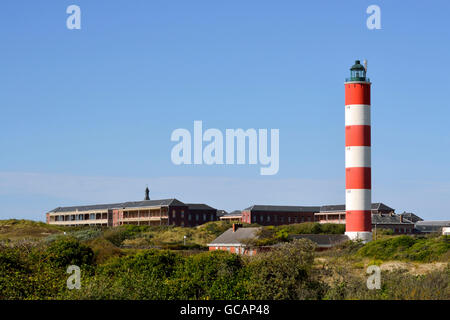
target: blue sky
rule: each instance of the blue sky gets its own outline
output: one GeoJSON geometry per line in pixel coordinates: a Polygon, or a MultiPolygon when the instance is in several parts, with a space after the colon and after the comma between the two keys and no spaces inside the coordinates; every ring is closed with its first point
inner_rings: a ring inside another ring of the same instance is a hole
{"type": "Polygon", "coordinates": [[[176,197],[185,202],[203,202],[225,210],[241,209],[255,203],[305,205],[344,203],[344,82],[355,59],[368,59],[368,74],[372,81],[372,143],[373,201],[386,203],[399,211],[412,211],[428,219],[449,219],[450,195],[450,107],[448,96],[450,85],[450,27],[448,23],[449,1],[408,2],[404,1],[221,1],[16,1],[3,2],[0,12],[0,86],[1,147],[0,168],[0,218],[43,219],[45,212],[58,206],[136,200],[143,199],[145,184],[149,184],[152,199],[176,197]],[[175,166],[170,159],[172,131],[178,128],[193,130],[193,120],[203,120],[203,128],[255,128],[280,129],[280,170],[276,176],[259,176],[259,165],[175,166]],[[81,7],[81,30],[68,30],[66,9],[71,3],[81,7]],[[368,30],[366,9],[371,3],[381,7],[381,30],[368,30]]]}

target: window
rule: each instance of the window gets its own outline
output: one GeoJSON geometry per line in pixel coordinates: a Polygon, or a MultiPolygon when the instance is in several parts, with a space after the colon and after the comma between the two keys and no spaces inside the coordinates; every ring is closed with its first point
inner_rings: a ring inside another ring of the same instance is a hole
{"type": "Polygon", "coordinates": [[[292,222],[291,221],[291,217],[288,217],[288,223],[292,222]]]}
{"type": "Polygon", "coordinates": [[[252,221],[255,222],[256,222],[256,216],[252,216],[252,221]]]}
{"type": "Polygon", "coordinates": [[[205,213],[203,215],[203,221],[206,221],[207,219],[207,217],[205,213]]]}
{"type": "Polygon", "coordinates": [[[210,216],[211,219],[209,220],[214,221],[214,214],[211,214],[211,218],[210,216]]]}
{"type": "Polygon", "coordinates": [[[188,220],[191,221],[192,217],[191,218],[191,214],[188,214],[188,220]]]}
{"type": "Polygon", "coordinates": [[[200,220],[199,219],[199,215],[197,213],[195,216],[196,221],[200,220]]]}
{"type": "Polygon", "coordinates": [[[267,217],[267,221],[270,222],[270,218],[272,217],[268,216],[267,217]]]}
{"type": "Polygon", "coordinates": [[[181,218],[184,218],[184,210],[182,210],[181,213],[181,218]]]}
{"type": "Polygon", "coordinates": [[[174,209],[172,212],[172,218],[175,218],[176,214],[176,212],[174,209]]]}

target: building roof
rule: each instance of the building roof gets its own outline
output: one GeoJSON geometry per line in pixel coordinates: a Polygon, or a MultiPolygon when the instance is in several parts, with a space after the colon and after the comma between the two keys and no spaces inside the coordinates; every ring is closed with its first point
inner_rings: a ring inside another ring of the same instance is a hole
{"type": "Polygon", "coordinates": [[[160,200],[148,200],[132,202],[127,202],[123,203],[123,206],[118,208],[133,208],[141,207],[162,206],[170,206],[168,205],[175,206],[186,206],[186,204],[176,199],[164,199],[160,200]]]}
{"type": "Polygon", "coordinates": [[[441,221],[418,221],[415,223],[417,227],[418,226],[435,226],[446,227],[450,226],[450,220],[443,220],[441,221]]]}
{"type": "Polygon", "coordinates": [[[393,211],[391,212],[393,212],[396,210],[388,206],[383,203],[372,203],[371,209],[374,210],[393,211]]]}
{"type": "Polygon", "coordinates": [[[320,208],[319,206],[287,206],[267,205],[254,205],[250,207],[249,207],[243,210],[256,211],[279,212],[317,212],[321,209],[320,208]]]}
{"type": "Polygon", "coordinates": [[[328,212],[341,211],[345,211],[345,205],[325,205],[320,207],[320,212],[328,212]]]}
{"type": "Polygon", "coordinates": [[[239,227],[234,233],[232,227],[226,231],[210,243],[209,242],[208,246],[220,245],[224,244],[225,245],[238,245],[242,244],[242,240],[247,239],[253,239],[257,238],[257,233],[262,228],[258,227],[247,227],[249,228],[239,227]]]}
{"type": "Polygon", "coordinates": [[[88,205],[78,206],[62,207],[58,207],[48,212],[50,213],[64,212],[81,211],[90,211],[110,209],[117,208],[137,208],[141,207],[164,206],[187,206],[184,203],[176,199],[164,199],[160,200],[149,200],[130,202],[114,203],[108,204],[88,205]]]}
{"type": "Polygon", "coordinates": [[[292,239],[308,239],[317,244],[318,247],[330,247],[341,243],[349,240],[348,236],[343,234],[302,234],[298,235],[293,235],[289,237],[292,239]]]}
{"type": "Polygon", "coordinates": [[[415,223],[419,221],[423,221],[424,220],[420,217],[414,214],[414,213],[405,212],[400,214],[402,216],[410,221],[415,223]]]}
{"type": "Polygon", "coordinates": [[[450,221],[419,221],[415,223],[415,229],[420,232],[426,233],[427,232],[439,232],[442,228],[446,227],[450,227],[450,221]]]}
{"type": "Polygon", "coordinates": [[[372,224],[412,224],[414,223],[405,218],[404,217],[402,222],[401,217],[400,215],[392,214],[394,215],[386,214],[372,214],[372,224]]]}
{"type": "Polygon", "coordinates": [[[208,205],[201,203],[200,204],[196,203],[188,203],[187,205],[190,210],[218,210],[208,205]]]}
{"type": "MultiPolygon", "coordinates": [[[[340,204],[336,205],[325,205],[320,207],[320,212],[330,212],[341,211],[345,211],[345,204],[340,204]]],[[[383,203],[372,203],[371,208],[371,210],[377,210],[390,211],[394,212],[396,210],[388,206],[383,203]]]]}
{"type": "Polygon", "coordinates": [[[228,212],[224,210],[220,210],[218,209],[216,214],[218,218],[219,217],[223,216],[227,214],[228,214],[228,212]]]}

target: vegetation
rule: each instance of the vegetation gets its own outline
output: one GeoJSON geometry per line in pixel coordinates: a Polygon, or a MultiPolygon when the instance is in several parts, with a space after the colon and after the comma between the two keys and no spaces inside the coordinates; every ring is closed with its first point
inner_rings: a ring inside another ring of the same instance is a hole
{"type": "Polygon", "coordinates": [[[310,222],[305,223],[293,224],[288,225],[272,226],[268,226],[262,227],[258,234],[258,238],[256,239],[247,241],[247,243],[256,246],[262,246],[275,244],[281,242],[285,242],[289,241],[291,235],[306,234],[344,234],[345,230],[345,225],[341,224],[325,224],[310,222]]]}
{"type": "Polygon", "coordinates": [[[26,221],[11,220],[0,222],[0,267],[0,299],[450,299],[449,237],[442,236],[426,237],[398,236],[382,235],[380,239],[365,245],[350,241],[329,251],[317,252],[313,243],[306,239],[289,241],[293,233],[342,233],[343,227],[310,223],[295,225],[262,228],[260,243],[279,242],[272,250],[253,256],[240,256],[224,251],[204,252],[203,246],[231,226],[222,222],[213,222],[194,228],[134,226],[124,226],[117,228],[64,228],[26,221]],[[366,285],[367,275],[364,270],[371,264],[380,265],[382,272],[382,287],[378,290],[369,290],[366,285]],[[81,289],[68,290],[66,282],[69,276],[66,272],[68,265],[78,265],[81,269],[81,289]],[[23,230],[31,230],[32,237],[26,235],[19,237],[23,230]],[[395,268],[386,268],[390,265],[399,266],[395,268]],[[184,235],[188,238],[184,246],[184,235]]]}
{"type": "Polygon", "coordinates": [[[436,261],[442,258],[448,261],[450,257],[448,254],[450,251],[450,236],[430,237],[413,237],[404,235],[402,236],[397,236],[379,240],[368,243],[358,251],[358,254],[364,257],[369,257],[384,260],[404,260],[426,262],[436,261]]]}

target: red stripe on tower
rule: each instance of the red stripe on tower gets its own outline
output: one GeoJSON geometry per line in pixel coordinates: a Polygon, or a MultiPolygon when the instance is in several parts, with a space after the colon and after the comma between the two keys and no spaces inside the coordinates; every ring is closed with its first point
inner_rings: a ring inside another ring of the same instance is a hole
{"type": "Polygon", "coordinates": [[[355,64],[351,68],[351,76],[345,81],[345,140],[346,188],[346,234],[350,239],[355,240],[359,239],[365,242],[372,241],[371,206],[371,127],[370,118],[371,84],[368,78],[366,78],[366,67],[360,64],[358,59],[355,64]]]}

